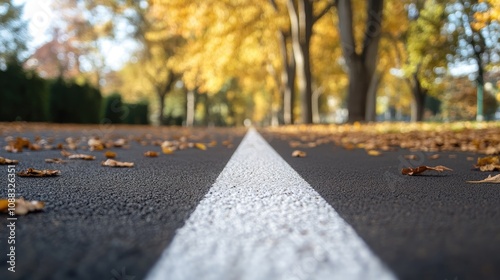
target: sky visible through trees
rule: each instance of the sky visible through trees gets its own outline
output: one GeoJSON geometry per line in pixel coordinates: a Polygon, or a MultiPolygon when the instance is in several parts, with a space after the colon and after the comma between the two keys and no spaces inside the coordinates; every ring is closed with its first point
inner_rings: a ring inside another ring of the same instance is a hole
{"type": "MultiPolygon", "coordinates": [[[[208,125],[242,125],[245,119],[264,125],[303,123],[324,123],[366,121],[419,121],[494,120],[500,98],[500,4],[498,0],[466,1],[412,0],[382,0],[372,1],[350,0],[213,0],[201,1],[167,0],[118,1],[106,0],[7,0],[0,3],[0,68],[3,72],[14,63],[22,66],[23,70],[48,81],[61,78],[79,85],[91,85],[105,97],[119,94],[124,102],[148,104],[150,121],[159,124],[208,125]]],[[[45,115],[50,119],[50,105],[45,115]]],[[[13,98],[2,95],[5,101],[13,98]]]]}

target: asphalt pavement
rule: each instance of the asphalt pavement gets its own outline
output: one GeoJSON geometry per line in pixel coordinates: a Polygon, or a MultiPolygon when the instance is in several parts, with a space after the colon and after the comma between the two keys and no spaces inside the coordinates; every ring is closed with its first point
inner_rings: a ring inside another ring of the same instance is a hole
{"type": "MultiPolygon", "coordinates": [[[[60,169],[63,175],[51,178],[16,178],[17,195],[30,200],[46,201],[45,211],[19,217],[16,223],[16,273],[7,272],[7,215],[0,213],[0,279],[143,279],[153,267],[172,240],[177,229],[181,228],[223,170],[244,134],[244,130],[160,128],[143,127],[32,126],[21,126],[0,128],[0,147],[6,144],[5,136],[17,136],[53,138],[55,143],[63,142],[66,137],[88,137],[93,135],[115,139],[122,137],[129,140],[130,148],[112,148],[118,155],[117,160],[135,162],[134,168],[111,168],[99,166],[104,157],[102,151],[79,151],[96,155],[95,161],[72,160],[65,164],[48,164],[43,161],[47,158],[61,157],[59,150],[30,151],[14,154],[0,150],[0,156],[20,160],[17,171],[30,167],[60,169]],[[147,158],[142,155],[147,150],[161,151],[160,147],[150,144],[156,139],[178,139],[181,135],[198,142],[216,140],[219,144],[204,151],[193,148],[154,158],[147,158]],[[231,149],[220,145],[222,140],[232,139],[234,145],[231,149]]],[[[283,159],[313,187],[357,233],[371,249],[399,279],[434,279],[438,280],[487,279],[500,279],[500,186],[491,184],[476,185],[465,181],[484,179],[490,173],[471,170],[477,154],[454,152],[440,153],[439,159],[428,159],[429,153],[414,152],[420,159],[407,161],[402,155],[412,154],[406,150],[385,152],[379,157],[370,156],[362,149],[348,151],[332,144],[324,144],[314,148],[302,149],[308,153],[306,158],[294,158],[288,140],[273,134],[263,133],[264,137],[283,159]],[[405,176],[400,174],[400,169],[409,165],[444,165],[454,170],[440,174],[431,172],[418,176],[405,176]]],[[[7,197],[7,166],[0,166],[1,197],[7,197]]]]}
{"type": "MultiPolygon", "coordinates": [[[[62,172],[61,176],[48,178],[16,178],[17,196],[22,196],[26,199],[46,201],[45,211],[18,217],[16,225],[16,262],[15,273],[7,271],[7,214],[0,214],[1,225],[0,238],[0,279],[24,279],[28,280],[45,279],[143,279],[174,236],[175,230],[181,227],[211,186],[230,158],[242,135],[233,131],[201,129],[193,133],[207,135],[203,140],[216,139],[219,145],[204,151],[195,148],[175,152],[170,155],[161,154],[158,158],[147,158],[142,155],[147,150],[161,151],[160,147],[149,145],[143,146],[136,141],[130,141],[130,149],[112,148],[118,155],[117,160],[135,162],[134,168],[115,168],[99,166],[105,158],[102,151],[79,151],[97,156],[95,161],[71,160],[65,164],[48,164],[43,161],[47,158],[61,157],[59,150],[41,151],[26,151],[16,154],[0,151],[0,156],[19,160],[17,171],[30,167],[58,169],[62,172]],[[220,145],[222,140],[232,139],[234,147],[230,148],[220,145]]],[[[35,130],[29,127],[13,131],[4,131],[0,141],[3,148],[6,136],[26,136],[33,140],[35,136],[54,137],[55,143],[64,142],[65,137],[96,136],[118,138],[132,136],[143,140],[172,139],[188,133],[181,129],[138,128],[120,127],[102,129],[77,126],[76,128],[60,127],[55,130],[45,127],[35,130]]],[[[0,166],[0,176],[3,186],[0,190],[0,197],[7,197],[7,166],[0,166]]]]}
{"type": "Polygon", "coordinates": [[[308,156],[304,158],[296,158],[291,156],[293,149],[289,146],[288,141],[274,134],[263,134],[274,149],[348,222],[372,249],[400,279],[464,280],[469,279],[500,279],[500,204],[500,184],[470,184],[465,181],[483,179],[496,172],[480,172],[472,169],[474,162],[469,157],[477,158],[478,154],[455,152],[438,153],[440,157],[434,160],[427,157],[437,153],[412,152],[405,150],[385,152],[380,156],[370,156],[362,149],[348,151],[341,147],[328,144],[304,150],[308,156]],[[445,165],[454,171],[440,173],[432,172],[425,173],[420,176],[405,176],[400,173],[401,167],[415,167],[421,165],[445,165]],[[420,159],[408,160],[403,157],[409,154],[416,154],[420,159]]]}

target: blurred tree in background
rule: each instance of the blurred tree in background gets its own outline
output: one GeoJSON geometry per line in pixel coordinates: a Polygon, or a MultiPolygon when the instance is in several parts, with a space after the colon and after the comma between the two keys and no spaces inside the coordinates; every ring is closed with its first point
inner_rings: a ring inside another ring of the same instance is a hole
{"type": "Polygon", "coordinates": [[[72,0],[68,1],[51,1],[52,21],[45,42],[35,47],[29,47],[28,36],[11,36],[26,29],[26,23],[21,20],[22,7],[15,7],[8,1],[0,6],[1,33],[6,35],[0,38],[0,65],[4,75],[12,75],[12,81],[1,80],[6,89],[0,96],[7,102],[15,102],[24,94],[30,94],[28,100],[39,100],[42,108],[31,114],[7,115],[6,120],[35,118],[61,122],[85,122],[144,123],[146,119],[158,124],[195,125],[242,125],[246,119],[264,125],[299,123],[392,120],[449,120],[459,118],[469,119],[471,96],[476,95],[476,114],[491,117],[497,106],[500,70],[500,30],[498,0],[384,0],[374,1],[352,0],[211,0],[203,1],[165,0],[72,0]],[[22,82],[29,83],[41,82],[43,86],[14,86],[13,81],[22,82]],[[451,114],[457,107],[468,114],[451,114]],[[7,68],[8,57],[18,61],[7,68]],[[88,114],[78,111],[78,107],[88,107],[88,114]],[[464,86],[455,87],[453,81],[464,86]]]}

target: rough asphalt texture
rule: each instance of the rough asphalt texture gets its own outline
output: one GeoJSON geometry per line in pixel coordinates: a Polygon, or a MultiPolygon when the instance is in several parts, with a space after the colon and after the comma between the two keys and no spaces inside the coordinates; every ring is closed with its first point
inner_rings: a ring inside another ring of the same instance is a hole
{"type": "MultiPolygon", "coordinates": [[[[94,161],[73,160],[66,164],[44,164],[44,158],[60,157],[59,151],[42,151],[13,154],[0,151],[0,156],[21,160],[17,171],[28,167],[61,169],[62,175],[55,178],[17,178],[17,194],[31,200],[41,200],[46,202],[45,212],[29,214],[18,218],[16,230],[16,273],[7,272],[7,245],[6,214],[0,214],[0,240],[1,244],[0,267],[0,279],[118,279],[143,279],[172,239],[176,229],[181,227],[211,186],[228,161],[241,138],[234,138],[235,147],[230,149],[219,145],[204,151],[192,149],[177,152],[172,155],[161,155],[157,158],[147,158],[142,155],[147,150],[161,151],[159,147],[143,146],[133,142],[129,150],[113,149],[118,155],[117,160],[136,162],[134,168],[112,168],[99,166],[104,157],[102,152],[84,152],[98,156],[94,161]]],[[[7,166],[0,166],[0,177],[2,181],[0,197],[7,197],[7,166]]],[[[61,132],[59,140],[67,136],[84,135],[92,132],[61,132]]],[[[128,136],[129,131],[113,131],[115,135],[128,136]]],[[[226,136],[220,135],[218,141],[226,140],[226,136]]],[[[131,131],[139,136],[143,131],[131,131]]],[[[40,134],[27,132],[19,135],[40,134]]],[[[0,142],[4,146],[4,134],[0,142]]]]}
{"type": "Polygon", "coordinates": [[[411,152],[404,150],[385,153],[379,157],[368,156],[364,150],[347,151],[342,148],[327,144],[309,149],[301,149],[307,152],[307,158],[294,158],[290,156],[294,149],[275,135],[264,135],[272,147],[350,224],[372,249],[400,279],[464,280],[469,279],[500,279],[500,184],[469,184],[465,181],[483,179],[495,172],[481,172],[472,170],[473,161],[468,161],[466,157],[479,155],[466,153],[443,153],[439,159],[434,160],[426,159],[430,154],[414,152],[425,160],[406,161],[401,157],[411,152]],[[420,165],[444,165],[454,170],[454,172],[438,174],[432,172],[421,176],[406,176],[400,175],[401,164],[409,164],[420,165]],[[449,158],[449,154],[454,154],[458,158],[449,158]]]}
{"type": "MultiPolygon", "coordinates": [[[[158,158],[144,158],[142,153],[155,147],[133,144],[130,150],[116,149],[118,160],[135,161],[136,167],[129,169],[116,169],[101,167],[102,152],[91,152],[99,157],[96,161],[72,161],[64,165],[43,163],[44,158],[60,157],[59,151],[25,152],[13,155],[0,150],[0,156],[21,160],[18,170],[29,167],[61,169],[63,175],[56,178],[17,178],[17,195],[46,202],[46,211],[19,217],[16,230],[16,274],[8,273],[5,252],[7,243],[6,214],[0,214],[0,279],[128,279],[143,279],[173,237],[176,229],[181,227],[211,186],[226,164],[234,150],[218,146],[205,151],[187,150],[170,156],[162,155],[158,158]]],[[[401,156],[410,153],[406,151],[388,152],[379,157],[370,157],[362,150],[347,151],[331,144],[305,150],[309,155],[305,158],[292,158],[289,144],[272,135],[264,135],[281,156],[351,225],[372,249],[400,279],[500,279],[500,185],[470,185],[464,181],[483,179],[489,174],[470,170],[473,162],[466,159],[468,153],[443,153],[440,159],[415,161],[415,165],[447,165],[455,172],[412,177],[400,175],[401,156]],[[457,159],[449,159],[448,154],[457,154],[457,159]]],[[[0,166],[0,197],[6,197],[7,166],[0,166]]],[[[77,134],[88,135],[94,131],[77,130],[58,133],[59,139],[77,134]]],[[[45,128],[41,131],[19,131],[18,135],[31,137],[35,135],[52,134],[45,128]]],[[[111,133],[127,135],[132,132],[116,130],[111,133]]],[[[133,134],[142,135],[148,131],[134,129],[133,134]]],[[[5,145],[3,133],[0,138],[1,146],[5,145]]],[[[235,137],[235,148],[241,138],[235,137]]],[[[219,136],[218,140],[224,140],[225,136],[219,136]]]]}

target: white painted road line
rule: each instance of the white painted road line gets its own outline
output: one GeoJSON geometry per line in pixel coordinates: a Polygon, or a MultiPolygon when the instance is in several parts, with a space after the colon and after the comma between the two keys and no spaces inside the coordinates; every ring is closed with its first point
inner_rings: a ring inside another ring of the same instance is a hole
{"type": "Polygon", "coordinates": [[[225,280],[240,279],[244,280],[341,279],[395,279],[395,277],[371,251],[357,234],[314,189],[281,158],[254,129],[250,129],[246,136],[208,193],[200,203],[182,228],[178,230],[172,242],[148,276],[148,280],[225,280]]]}

